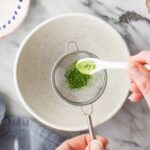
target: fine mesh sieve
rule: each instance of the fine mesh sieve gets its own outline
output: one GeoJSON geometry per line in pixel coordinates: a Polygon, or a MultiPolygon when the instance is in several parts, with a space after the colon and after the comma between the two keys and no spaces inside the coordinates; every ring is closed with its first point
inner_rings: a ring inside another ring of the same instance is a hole
{"type": "Polygon", "coordinates": [[[89,81],[88,85],[79,89],[72,89],[69,87],[65,76],[66,72],[71,65],[79,60],[83,58],[91,57],[94,58],[98,58],[97,56],[89,52],[81,50],[79,50],[77,43],[74,41],[70,41],[72,42],[67,43],[67,48],[66,46],[67,53],[60,58],[58,59],[53,68],[52,73],[51,79],[54,91],[55,91],[58,96],[67,102],[73,105],[80,106],[82,107],[82,110],[83,112],[87,117],[89,128],[92,140],[96,139],[95,138],[95,136],[93,132],[93,128],[92,124],[91,115],[93,111],[92,103],[96,101],[103,93],[105,89],[107,81],[107,74],[105,70],[103,70],[93,75],[89,81]],[[72,52],[69,51],[71,45],[72,46],[74,45],[76,49],[76,50],[72,52]],[[86,108],[88,104],[90,107],[90,112],[89,109],[87,113],[85,110],[85,106],[86,108]]]}

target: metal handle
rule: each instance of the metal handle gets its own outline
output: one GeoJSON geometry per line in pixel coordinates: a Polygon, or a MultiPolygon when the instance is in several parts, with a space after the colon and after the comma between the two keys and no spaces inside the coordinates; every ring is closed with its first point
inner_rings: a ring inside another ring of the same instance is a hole
{"type": "Polygon", "coordinates": [[[14,143],[14,145],[13,150],[19,150],[18,139],[19,138],[15,138],[14,143]]]}
{"type": "Polygon", "coordinates": [[[91,141],[95,140],[96,138],[95,134],[94,133],[93,127],[92,120],[91,116],[93,112],[93,105],[91,105],[93,104],[89,105],[85,107],[83,106],[81,106],[82,111],[85,116],[86,116],[88,125],[89,131],[91,137],[91,141]],[[85,109],[86,108],[86,111],[85,109]]]}
{"type": "Polygon", "coordinates": [[[96,136],[95,136],[93,127],[91,115],[86,115],[89,129],[89,131],[91,138],[90,150],[100,150],[101,149],[100,147],[100,143],[97,139],[96,141],[96,136]]]}
{"type": "Polygon", "coordinates": [[[68,54],[70,51],[70,46],[74,44],[74,45],[76,49],[75,51],[79,51],[79,48],[76,41],[71,41],[67,43],[66,46],[66,50],[68,54]]]}
{"type": "Polygon", "coordinates": [[[91,115],[86,115],[87,119],[87,120],[89,131],[91,138],[92,141],[96,139],[96,136],[95,136],[93,127],[91,115]]]}

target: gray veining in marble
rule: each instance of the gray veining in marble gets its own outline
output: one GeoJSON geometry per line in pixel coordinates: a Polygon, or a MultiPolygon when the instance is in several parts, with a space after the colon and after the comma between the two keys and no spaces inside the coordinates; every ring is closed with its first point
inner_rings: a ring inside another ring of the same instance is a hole
{"type": "MultiPolygon", "coordinates": [[[[38,24],[46,19],[60,14],[76,12],[81,13],[93,14],[96,16],[101,18],[113,26],[122,36],[126,41],[129,47],[131,54],[135,54],[144,49],[150,49],[150,15],[147,9],[144,4],[144,0],[40,0],[32,0],[32,4],[30,10],[26,19],[24,23],[17,31],[5,38],[0,40],[0,91],[7,100],[7,115],[13,115],[30,117],[20,102],[15,90],[13,79],[13,70],[15,58],[19,46],[22,41],[27,34],[38,24]]],[[[127,100],[122,109],[111,119],[107,122],[97,127],[96,128],[96,133],[102,135],[106,136],[110,142],[108,146],[110,150],[150,150],[150,112],[144,100],[136,105],[132,103],[127,100]]],[[[59,133],[70,137],[74,133],[59,133]]]]}

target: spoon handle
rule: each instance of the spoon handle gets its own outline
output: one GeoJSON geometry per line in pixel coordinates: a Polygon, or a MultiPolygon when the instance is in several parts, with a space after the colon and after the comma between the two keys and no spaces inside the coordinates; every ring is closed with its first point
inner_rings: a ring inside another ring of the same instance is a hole
{"type": "Polygon", "coordinates": [[[124,62],[113,62],[103,61],[102,64],[103,62],[103,67],[106,69],[125,69],[127,67],[128,63],[124,62]]]}
{"type": "MultiPolygon", "coordinates": [[[[127,68],[128,64],[127,62],[105,62],[103,63],[105,68],[108,69],[114,69],[112,68],[119,69],[123,69],[127,68]]],[[[143,65],[149,70],[150,70],[150,64],[145,64],[147,65],[143,65]]]]}

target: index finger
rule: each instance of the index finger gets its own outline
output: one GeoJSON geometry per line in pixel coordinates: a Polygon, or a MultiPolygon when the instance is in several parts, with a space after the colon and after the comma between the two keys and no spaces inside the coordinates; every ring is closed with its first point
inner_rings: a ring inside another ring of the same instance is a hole
{"type": "Polygon", "coordinates": [[[104,147],[108,144],[108,140],[105,138],[100,136],[96,136],[96,139],[101,142],[103,142],[101,143],[105,146],[104,147]]]}
{"type": "Polygon", "coordinates": [[[148,51],[143,51],[139,53],[136,55],[130,57],[129,61],[132,62],[137,62],[143,64],[150,64],[150,51],[146,50],[148,51]]]}

